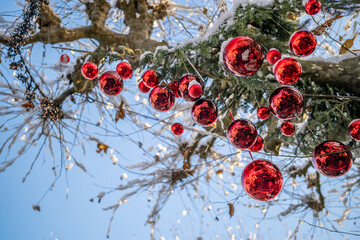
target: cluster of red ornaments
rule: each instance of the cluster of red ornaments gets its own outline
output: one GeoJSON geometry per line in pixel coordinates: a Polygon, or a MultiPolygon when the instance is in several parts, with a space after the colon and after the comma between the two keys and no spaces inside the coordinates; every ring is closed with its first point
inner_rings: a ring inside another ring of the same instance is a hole
{"type": "MultiPolygon", "coordinates": [[[[131,78],[133,71],[131,65],[127,62],[122,62],[117,65],[116,71],[107,71],[101,74],[98,80],[99,87],[102,92],[106,95],[111,96],[116,96],[122,91],[123,87],[123,79],[131,78]]],[[[98,66],[94,63],[90,62],[87,62],[82,65],[81,72],[84,78],[91,80],[95,79],[98,76],[99,72],[98,66]]],[[[65,59],[62,54],[61,61],[65,59]]]]}
{"type": "Polygon", "coordinates": [[[255,126],[251,121],[244,119],[237,119],[239,120],[235,120],[228,126],[227,131],[227,137],[230,143],[235,147],[239,149],[248,149],[249,151],[258,152],[262,150],[264,146],[264,142],[263,138],[259,135],[258,136],[257,130],[255,126]]]}
{"type": "MultiPolygon", "coordinates": [[[[143,75],[138,87],[141,92],[146,93],[152,89],[149,95],[149,101],[151,106],[156,110],[162,112],[170,110],[173,106],[175,102],[175,98],[182,98],[187,101],[195,102],[192,108],[191,113],[193,120],[201,126],[208,126],[213,124],[217,120],[218,114],[218,109],[214,102],[206,99],[199,99],[203,95],[204,85],[202,80],[195,76],[190,74],[186,74],[179,80],[174,80],[169,84],[169,88],[165,86],[158,86],[161,80],[161,76],[156,70],[148,69],[143,75]]],[[[179,122],[172,125],[171,131],[175,135],[182,135],[184,128],[179,122]]]]}
{"type": "MultiPolygon", "coordinates": [[[[256,200],[265,201],[272,199],[280,192],[282,185],[282,178],[280,170],[273,164],[266,160],[256,160],[247,165],[242,174],[242,185],[247,194],[256,200]]],[[[330,177],[334,177],[341,176],[347,173],[351,167],[352,163],[352,156],[350,150],[342,143],[335,141],[326,141],[316,146],[313,153],[313,164],[320,174],[330,177]]],[[[258,117],[262,120],[269,118],[270,112],[276,117],[282,120],[290,120],[299,116],[303,109],[304,100],[301,94],[296,88],[285,86],[276,89],[271,95],[269,101],[269,108],[263,107],[259,108],[257,112],[258,117]]],[[[268,63],[274,65],[273,70],[276,79],[280,84],[289,85],[296,83],[299,79],[302,72],[302,68],[300,62],[293,58],[285,58],[281,59],[281,53],[276,49],[271,49],[267,54],[266,59],[268,63]]],[[[246,144],[254,140],[255,133],[251,123],[245,122],[248,120],[237,120],[230,125],[228,131],[228,137],[230,142],[235,146],[239,148],[248,146],[246,144]],[[238,133],[232,129],[239,129],[238,133]]],[[[309,55],[315,51],[317,44],[316,37],[311,32],[301,30],[292,35],[289,42],[289,49],[296,55],[301,57],[309,55]]],[[[349,132],[351,137],[360,142],[360,119],[356,119],[351,122],[349,126],[349,132]]],[[[317,14],[321,9],[321,3],[317,0],[309,0],[305,6],[306,12],[310,15],[317,14]]],[[[289,136],[293,135],[295,131],[295,127],[293,123],[286,121],[281,124],[281,131],[284,135],[289,136]]],[[[261,142],[258,135],[255,144],[250,149],[256,148],[256,143],[261,142]]]]}
{"type": "MultiPolygon", "coordinates": [[[[302,112],[304,103],[302,95],[298,90],[292,87],[287,87],[283,86],[276,89],[271,95],[269,99],[269,108],[263,107],[259,108],[257,114],[261,120],[265,120],[270,116],[270,112],[276,117],[282,120],[290,120],[299,116],[302,112]]],[[[268,63],[273,65],[273,74],[278,82],[283,85],[291,85],[295,83],[300,79],[302,72],[302,67],[299,61],[293,58],[288,57],[284,58],[281,58],[281,53],[276,49],[270,49],[266,57],[268,63]]],[[[309,55],[315,51],[317,44],[317,40],[314,34],[309,31],[301,30],[296,32],[290,37],[289,44],[290,50],[296,55],[301,57],[309,55]]],[[[309,0],[305,7],[308,14],[313,15],[319,12],[321,8],[321,3],[316,0],[309,0]]],[[[295,133],[295,126],[290,122],[284,122],[281,127],[281,131],[286,137],[295,133]]]]}
{"type": "MultiPolygon", "coordinates": [[[[289,120],[293,119],[297,117],[302,113],[304,102],[302,94],[294,87],[286,86],[277,88],[270,96],[269,101],[269,108],[264,107],[260,107],[257,112],[257,116],[262,120],[269,118],[271,112],[275,117],[281,120],[289,120]]],[[[293,135],[295,131],[295,127],[293,123],[289,122],[284,122],[281,127],[281,133],[285,135],[285,136],[289,136],[293,135]]]]}
{"type": "MultiPolygon", "coordinates": [[[[260,201],[268,201],[276,197],[280,193],[283,183],[283,178],[281,172],[278,167],[268,160],[261,159],[253,161],[246,166],[242,173],[241,180],[243,188],[248,195],[253,198],[260,201]]],[[[338,177],[347,173],[351,168],[353,161],[351,152],[347,146],[337,141],[325,141],[315,147],[312,160],[314,166],[318,172],[327,177],[338,177]]],[[[360,142],[360,119],[356,119],[350,123],[349,128],[350,135],[356,140],[360,142]]],[[[251,133],[247,136],[253,135],[253,129],[247,129],[252,124],[245,121],[248,120],[236,120],[237,124],[243,123],[246,127],[243,127],[245,133],[251,133]]],[[[286,122],[282,125],[281,130],[291,134],[295,131],[291,122],[286,122]]],[[[241,144],[243,144],[250,138],[242,138],[246,140],[241,144]]],[[[251,147],[252,148],[256,147],[256,143],[251,147]]],[[[257,139],[256,142],[261,141],[257,139]]]]}
{"type": "MultiPolygon", "coordinates": [[[[228,70],[238,76],[248,76],[253,74],[261,67],[264,57],[262,53],[261,46],[252,39],[244,36],[239,36],[229,41],[224,49],[223,56],[224,63],[228,70]]],[[[286,120],[290,120],[299,116],[303,109],[303,98],[301,94],[297,89],[290,87],[280,87],[273,92],[269,100],[269,108],[261,107],[257,113],[259,118],[265,120],[270,116],[270,112],[279,119],[286,120]]],[[[287,85],[291,85],[295,83],[299,80],[302,73],[302,67],[299,61],[293,58],[285,58],[281,59],[281,53],[276,49],[270,49],[266,57],[267,62],[274,65],[273,70],[276,79],[280,84],[287,85]]],[[[301,30],[292,35],[289,42],[289,46],[293,53],[298,56],[309,56],[316,48],[317,42],[316,38],[311,32],[301,30]]],[[[294,125],[288,122],[283,124],[281,132],[285,135],[289,136],[293,134],[295,130],[294,125]]]]}
{"type": "MultiPolygon", "coordinates": [[[[171,82],[168,87],[160,86],[161,76],[156,70],[149,69],[143,75],[138,87],[143,94],[150,91],[149,98],[150,105],[156,110],[162,112],[170,110],[173,106],[176,98],[181,98],[187,101],[194,102],[191,112],[193,120],[201,126],[209,126],[216,122],[218,115],[218,108],[214,102],[206,99],[201,99],[204,89],[204,82],[196,76],[189,74],[171,82]]],[[[267,160],[259,159],[248,164],[242,173],[241,180],[244,189],[250,197],[260,201],[268,201],[276,197],[281,191],[283,184],[283,179],[280,169],[274,164],[267,160]]],[[[247,36],[239,36],[229,41],[225,47],[223,54],[223,61],[228,70],[234,74],[242,77],[249,76],[257,72],[263,63],[264,57],[260,44],[247,36]]],[[[304,102],[302,94],[295,88],[290,86],[283,86],[274,90],[269,99],[269,107],[260,107],[257,112],[257,116],[262,120],[268,119],[272,113],[277,118],[286,121],[281,124],[281,133],[289,137],[295,133],[295,125],[288,121],[297,117],[302,113],[304,102]]],[[[315,147],[312,160],[315,167],[321,174],[330,177],[341,176],[348,172],[352,164],[352,156],[350,150],[342,143],[335,141],[325,141],[315,147]]],[[[244,119],[233,120],[227,129],[227,138],[232,145],[239,149],[246,149],[256,152],[261,151],[264,146],[264,139],[258,134],[255,126],[251,121],[244,119]]],[[[267,63],[273,65],[273,72],[276,79],[282,85],[293,85],[299,80],[302,73],[302,67],[299,61],[293,58],[281,58],[281,53],[276,49],[270,49],[266,56],[267,63]]],[[[123,87],[123,80],[131,77],[133,70],[130,64],[126,62],[122,62],[117,65],[116,71],[109,71],[102,74],[99,79],[99,87],[104,94],[112,96],[119,94],[123,87]]],[[[296,55],[301,57],[310,55],[316,49],[317,41],[315,36],[309,31],[300,30],[294,33],[289,40],[289,48],[296,55]]],[[[98,75],[98,68],[96,64],[88,62],[82,66],[82,75],[88,79],[95,79],[98,75]]],[[[360,118],[351,122],[349,126],[349,133],[353,139],[360,141],[360,118]]],[[[321,3],[317,0],[309,0],[304,7],[309,15],[317,14],[321,9],[321,3]]],[[[185,129],[181,123],[175,123],[171,126],[171,130],[174,135],[181,135],[185,129]]],[[[69,63],[69,57],[65,53],[60,60],[62,64],[69,63]]]]}
{"type": "MultiPolygon", "coordinates": [[[[283,179],[280,171],[277,166],[269,161],[260,159],[252,162],[246,166],[242,174],[242,185],[247,194],[256,200],[265,201],[271,200],[278,195],[282,187],[283,179]]],[[[225,48],[223,58],[225,65],[230,71],[239,76],[248,76],[256,72],[262,64],[263,58],[261,53],[259,53],[259,47],[253,40],[246,37],[238,37],[230,41],[225,48]]],[[[322,174],[329,177],[334,177],[341,176],[348,172],[352,164],[352,157],[351,153],[345,145],[339,142],[333,141],[327,141],[320,144],[314,149],[313,158],[313,163],[316,169],[322,174]]],[[[304,102],[302,94],[295,88],[287,86],[283,86],[276,89],[271,95],[269,101],[269,108],[263,107],[259,108],[257,112],[258,117],[263,120],[269,118],[270,112],[276,117],[282,120],[290,120],[299,116],[303,109],[304,102]]],[[[247,148],[251,151],[260,151],[264,143],[262,137],[257,134],[255,126],[249,121],[242,118],[231,123],[227,130],[227,136],[231,144],[237,148],[243,149],[247,148]]],[[[274,65],[273,70],[276,79],[280,84],[287,85],[291,85],[297,82],[301,76],[302,70],[300,62],[293,58],[285,58],[281,59],[281,53],[276,49],[271,49],[267,54],[266,59],[268,63],[274,65]]],[[[292,35],[289,42],[289,48],[296,55],[301,57],[309,55],[315,51],[317,44],[317,39],[311,32],[301,30],[292,35]]],[[[360,142],[360,118],[351,122],[349,126],[349,131],[352,138],[360,142]]],[[[321,9],[321,3],[317,0],[309,0],[305,7],[308,14],[313,15],[318,13],[321,9]]],[[[293,123],[286,121],[281,124],[281,132],[287,136],[292,136],[295,132],[295,127],[293,123]]]]}
{"type": "MultiPolygon", "coordinates": [[[[268,201],[274,198],[279,194],[283,184],[283,180],[281,172],[277,166],[267,160],[260,159],[253,161],[246,166],[242,173],[241,180],[243,188],[250,197],[260,201],[268,201]]],[[[264,141],[262,137],[258,135],[257,130],[254,124],[248,120],[244,119],[239,119],[234,121],[228,126],[227,133],[227,137],[230,143],[235,147],[241,149],[247,149],[254,152],[262,151],[264,145],[264,141]]],[[[270,115],[267,108],[262,108],[259,114],[266,118],[270,115]]]]}

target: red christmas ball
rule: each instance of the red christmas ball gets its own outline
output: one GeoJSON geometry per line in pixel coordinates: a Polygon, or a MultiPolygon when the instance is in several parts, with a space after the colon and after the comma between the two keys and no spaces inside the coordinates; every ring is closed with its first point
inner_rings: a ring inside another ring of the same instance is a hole
{"type": "Polygon", "coordinates": [[[263,62],[264,56],[262,52],[261,46],[251,38],[244,36],[240,36],[231,40],[226,46],[223,53],[223,58],[225,66],[233,73],[238,76],[248,76],[253,74],[258,71],[261,66],[263,62]]]}
{"type": "Polygon", "coordinates": [[[88,63],[83,64],[82,69],[82,74],[85,78],[90,80],[95,79],[98,75],[98,68],[96,64],[90,62],[86,62],[88,63]]]}
{"type": "Polygon", "coordinates": [[[66,54],[62,54],[60,57],[60,62],[64,64],[66,64],[70,61],[70,57],[66,54]]]}
{"type": "Polygon", "coordinates": [[[145,85],[150,88],[154,88],[159,85],[160,81],[160,75],[157,71],[153,70],[149,69],[151,70],[147,70],[143,75],[142,78],[145,85]]]}
{"type": "Polygon", "coordinates": [[[358,141],[360,141],[360,119],[355,119],[357,120],[353,120],[349,125],[349,130],[350,136],[354,139],[358,141]]]}
{"type": "Polygon", "coordinates": [[[180,95],[184,100],[189,101],[194,101],[198,100],[198,98],[194,98],[190,96],[189,91],[189,86],[190,82],[195,81],[199,83],[201,86],[203,91],[203,84],[201,80],[197,77],[193,75],[187,74],[188,75],[184,75],[179,81],[178,84],[178,88],[180,95]]]}
{"type": "Polygon", "coordinates": [[[317,45],[317,41],[316,37],[312,32],[304,30],[301,30],[296,32],[290,37],[289,46],[291,50],[295,55],[300,56],[307,56],[314,52],[314,49],[315,51],[317,45]]]}
{"type": "Polygon", "coordinates": [[[175,99],[174,95],[170,89],[164,86],[158,86],[154,88],[150,91],[149,97],[149,101],[151,105],[155,110],[163,112],[167,111],[172,108],[173,104],[174,106],[175,99]]]}
{"type": "Polygon", "coordinates": [[[229,126],[227,130],[227,137],[231,144],[235,147],[241,149],[245,149],[251,147],[256,141],[258,135],[257,132],[256,128],[254,124],[248,120],[244,119],[239,119],[234,121],[233,121],[229,126]]]}
{"type": "Polygon", "coordinates": [[[265,107],[261,107],[257,110],[257,114],[258,118],[262,119],[263,120],[268,119],[270,115],[270,111],[269,108],[265,107]]]}
{"type": "Polygon", "coordinates": [[[258,135],[255,142],[249,149],[249,150],[254,152],[258,152],[262,150],[264,146],[264,139],[259,135],[258,135]]]}
{"type": "Polygon", "coordinates": [[[280,51],[274,48],[272,49],[270,49],[266,56],[266,59],[269,64],[274,65],[277,61],[281,59],[281,55],[280,51]]]}
{"type": "Polygon", "coordinates": [[[280,192],[282,188],[283,182],[283,178],[281,172],[277,166],[271,162],[263,159],[259,159],[252,162],[248,164],[245,168],[242,173],[241,179],[242,185],[247,194],[254,199],[261,201],[268,201],[276,197],[280,192]]]}
{"type": "Polygon", "coordinates": [[[175,135],[181,135],[183,133],[184,129],[183,125],[179,123],[174,123],[171,128],[172,133],[175,135]]]}
{"type": "Polygon", "coordinates": [[[198,98],[202,96],[202,85],[195,80],[192,80],[189,84],[188,90],[189,94],[192,98],[198,98]]]}
{"type": "Polygon", "coordinates": [[[273,115],[280,119],[285,120],[289,120],[298,117],[301,113],[303,109],[303,98],[301,93],[294,87],[285,86],[276,89],[271,95],[269,101],[269,108],[273,115]]]}
{"type": "Polygon", "coordinates": [[[99,83],[99,87],[103,93],[110,96],[114,96],[118,94],[122,91],[123,85],[123,81],[121,77],[114,71],[107,71],[100,75],[98,83],[99,83]]]}
{"type": "Polygon", "coordinates": [[[145,93],[149,92],[150,90],[150,88],[149,88],[145,85],[143,81],[141,81],[138,86],[138,87],[140,91],[140,92],[145,93]]]}
{"type": "Polygon", "coordinates": [[[293,123],[289,122],[286,122],[282,123],[281,127],[280,131],[281,129],[282,134],[286,135],[284,136],[289,136],[293,135],[295,131],[295,127],[293,123]]]}
{"type": "Polygon", "coordinates": [[[328,177],[336,177],[341,176],[348,172],[352,165],[352,155],[350,151],[345,145],[340,142],[336,141],[324,141],[315,147],[312,160],[314,166],[318,171],[320,173],[328,177]]]}
{"type": "Polygon", "coordinates": [[[318,13],[321,9],[321,2],[318,0],[309,0],[305,5],[305,9],[308,14],[310,15],[314,15],[318,13]]]}
{"type": "Polygon", "coordinates": [[[121,62],[117,65],[116,70],[116,71],[123,79],[127,79],[131,77],[133,72],[133,70],[131,64],[127,62],[123,61],[124,62],[121,62]]]}
{"type": "Polygon", "coordinates": [[[214,102],[205,99],[201,99],[194,103],[194,104],[191,111],[193,120],[197,123],[202,126],[208,126],[212,124],[217,120],[218,114],[218,109],[214,102]]]}
{"type": "Polygon", "coordinates": [[[284,58],[279,61],[275,64],[273,68],[273,72],[277,81],[282,84],[286,85],[290,85],[296,83],[299,79],[302,73],[302,67],[300,63],[300,62],[295,59],[291,58],[284,58]]]}
{"type": "Polygon", "coordinates": [[[176,98],[180,98],[180,93],[178,89],[178,82],[180,81],[175,80],[170,83],[170,88],[173,93],[174,93],[175,97],[176,98]]]}

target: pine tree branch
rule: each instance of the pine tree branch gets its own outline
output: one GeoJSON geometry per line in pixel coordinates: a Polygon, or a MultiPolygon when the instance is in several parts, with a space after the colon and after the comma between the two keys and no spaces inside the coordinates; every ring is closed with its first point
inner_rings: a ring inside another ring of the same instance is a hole
{"type": "Polygon", "coordinates": [[[325,0],[327,1],[322,1],[323,9],[323,11],[334,12],[345,11],[349,13],[350,13],[356,10],[360,9],[360,1],[358,0],[325,0]]]}

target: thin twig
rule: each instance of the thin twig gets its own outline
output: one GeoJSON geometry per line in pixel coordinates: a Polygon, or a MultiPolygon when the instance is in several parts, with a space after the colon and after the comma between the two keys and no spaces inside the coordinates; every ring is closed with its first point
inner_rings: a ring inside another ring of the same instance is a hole
{"type": "Polygon", "coordinates": [[[307,221],[304,220],[302,221],[309,225],[313,227],[319,228],[327,231],[341,234],[345,234],[355,236],[360,236],[360,234],[353,233],[340,231],[334,230],[327,228],[318,226],[307,222],[307,221]]]}

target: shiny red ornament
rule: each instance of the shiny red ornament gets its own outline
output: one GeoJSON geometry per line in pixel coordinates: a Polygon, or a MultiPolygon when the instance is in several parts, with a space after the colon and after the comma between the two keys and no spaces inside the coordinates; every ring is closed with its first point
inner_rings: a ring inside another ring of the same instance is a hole
{"type": "Polygon", "coordinates": [[[321,2],[318,0],[309,0],[305,5],[305,9],[308,14],[311,15],[315,15],[320,12],[321,8],[321,2]]]}
{"type": "Polygon", "coordinates": [[[217,119],[218,115],[218,109],[215,103],[209,100],[203,99],[201,99],[194,103],[194,104],[191,112],[193,120],[197,123],[202,126],[209,126],[214,123],[217,119]]]}
{"type": "Polygon", "coordinates": [[[195,80],[192,80],[189,84],[188,90],[189,94],[192,98],[198,98],[202,96],[202,85],[195,80]]]}
{"type": "Polygon", "coordinates": [[[238,76],[248,76],[253,74],[258,71],[261,66],[263,62],[264,58],[260,44],[259,44],[249,37],[244,36],[240,36],[231,40],[226,46],[223,53],[223,60],[226,67],[233,73],[238,76]]]}
{"type": "Polygon", "coordinates": [[[62,54],[60,57],[60,62],[64,64],[66,64],[70,61],[70,57],[66,54],[62,54]]]}
{"type": "Polygon", "coordinates": [[[270,111],[269,108],[265,107],[261,107],[257,110],[257,114],[258,118],[262,119],[263,120],[268,119],[270,115],[270,111]]]}
{"type": "Polygon", "coordinates": [[[262,150],[264,146],[264,139],[259,135],[258,135],[255,142],[249,149],[249,150],[254,152],[258,152],[262,150]]]}
{"type": "Polygon", "coordinates": [[[145,85],[150,88],[154,88],[159,85],[160,81],[160,75],[157,71],[153,70],[149,69],[151,70],[147,70],[143,75],[142,78],[145,85]]]}
{"type": "Polygon", "coordinates": [[[145,85],[143,81],[141,81],[138,86],[138,87],[140,91],[140,92],[145,93],[149,92],[150,90],[150,88],[149,88],[145,85]]]}
{"type": "Polygon", "coordinates": [[[190,96],[189,91],[189,86],[190,82],[195,81],[199,83],[201,86],[203,91],[203,82],[197,77],[193,75],[189,74],[186,74],[188,75],[184,75],[179,81],[178,84],[178,88],[180,95],[184,100],[189,101],[194,101],[198,100],[198,98],[194,98],[190,96]]]}
{"type": "Polygon", "coordinates": [[[110,96],[114,96],[118,94],[122,91],[123,87],[123,81],[121,77],[114,71],[107,71],[100,75],[98,83],[99,83],[99,87],[103,93],[110,96]]]}
{"type": "Polygon", "coordinates": [[[174,123],[171,128],[172,133],[175,135],[181,135],[183,133],[184,129],[183,125],[179,123],[174,123]]]}
{"type": "Polygon", "coordinates": [[[298,56],[307,56],[314,52],[314,49],[315,51],[317,45],[317,41],[316,37],[312,32],[304,30],[301,30],[296,32],[290,37],[289,46],[289,47],[294,54],[298,56]]]}
{"type": "Polygon", "coordinates": [[[336,177],[341,176],[348,172],[352,165],[352,155],[350,151],[345,145],[340,142],[336,141],[324,141],[315,147],[312,160],[314,166],[318,171],[320,173],[328,177],[336,177]]]}
{"type": "Polygon", "coordinates": [[[133,70],[131,64],[127,62],[123,61],[124,62],[121,62],[117,65],[116,70],[116,71],[123,79],[127,79],[131,77],[133,73],[133,70]]]}
{"type": "Polygon", "coordinates": [[[167,111],[172,108],[173,104],[174,106],[175,99],[174,95],[170,89],[164,86],[158,86],[154,88],[150,91],[149,97],[149,101],[151,105],[155,110],[163,112],[167,111]]]}
{"type": "Polygon", "coordinates": [[[295,127],[293,123],[289,122],[284,122],[283,124],[282,122],[281,129],[280,128],[281,132],[281,133],[285,135],[285,136],[289,136],[293,135],[295,131],[295,127]]]}
{"type": "Polygon", "coordinates": [[[278,118],[284,120],[289,120],[297,117],[302,113],[304,103],[302,94],[295,88],[289,86],[285,86],[276,89],[271,95],[269,101],[269,108],[272,114],[278,118]]]}
{"type": "Polygon", "coordinates": [[[263,201],[268,201],[276,197],[280,192],[282,188],[283,182],[283,178],[281,172],[277,166],[271,162],[263,159],[259,159],[252,162],[248,164],[245,168],[242,173],[241,179],[242,185],[246,193],[251,197],[256,200],[263,201]]]}
{"type": "Polygon", "coordinates": [[[170,83],[170,88],[171,90],[174,94],[175,98],[180,98],[180,93],[178,89],[178,82],[180,81],[175,80],[170,83]]]}
{"type": "Polygon", "coordinates": [[[269,64],[274,65],[277,61],[281,59],[281,55],[280,51],[274,48],[272,49],[270,49],[266,56],[266,59],[269,64]]]}
{"type": "Polygon", "coordinates": [[[90,80],[95,79],[98,75],[98,68],[96,64],[90,62],[86,62],[88,63],[83,64],[82,69],[82,74],[85,78],[90,80]]]}
{"type": "Polygon", "coordinates": [[[360,119],[355,119],[357,120],[353,120],[349,125],[349,132],[351,137],[355,140],[360,141],[360,119]]]}
{"type": "Polygon", "coordinates": [[[239,119],[234,121],[228,126],[227,133],[227,137],[231,144],[235,147],[241,149],[245,149],[251,147],[256,141],[258,135],[257,132],[256,128],[254,124],[248,120],[244,119],[239,119]]]}
{"type": "Polygon", "coordinates": [[[275,64],[273,68],[273,72],[277,81],[282,84],[286,85],[290,85],[296,83],[299,79],[302,73],[302,67],[300,63],[300,62],[295,59],[291,58],[284,58],[279,61],[275,64]]]}

